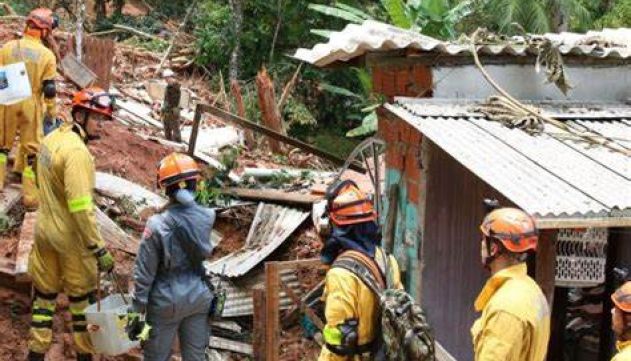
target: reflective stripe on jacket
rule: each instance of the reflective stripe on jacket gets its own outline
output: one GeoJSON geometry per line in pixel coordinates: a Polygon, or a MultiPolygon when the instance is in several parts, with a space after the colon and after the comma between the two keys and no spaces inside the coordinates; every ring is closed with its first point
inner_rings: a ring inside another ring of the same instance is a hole
{"type": "Polygon", "coordinates": [[[472,331],[475,357],[475,361],[544,361],[546,355],[550,333],[550,310],[546,299],[541,290],[534,280],[527,275],[527,268],[525,263],[520,263],[496,273],[488,281],[475,302],[475,308],[478,312],[482,311],[481,317],[473,324],[472,331]]]}

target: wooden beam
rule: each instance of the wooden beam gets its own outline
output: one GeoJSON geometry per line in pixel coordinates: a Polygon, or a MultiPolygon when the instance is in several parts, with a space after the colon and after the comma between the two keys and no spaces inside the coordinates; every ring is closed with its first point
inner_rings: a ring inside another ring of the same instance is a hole
{"type": "MultiPolygon", "coordinates": [[[[229,121],[246,128],[251,129],[266,136],[301,149],[307,152],[328,160],[339,166],[344,165],[345,160],[334,155],[328,152],[315,147],[301,141],[284,135],[266,127],[213,106],[205,104],[198,104],[198,112],[200,111],[209,113],[225,121],[229,121]]],[[[365,173],[367,171],[362,167],[353,163],[349,168],[359,172],[365,173]]]]}
{"type": "Polygon", "coordinates": [[[266,278],[265,282],[266,294],[266,335],[265,339],[266,349],[266,361],[279,361],[279,351],[278,346],[280,334],[279,307],[279,271],[277,262],[265,262],[265,274],[266,278]]]}
{"type": "Polygon", "coordinates": [[[106,241],[107,246],[124,251],[131,254],[136,254],[139,246],[139,241],[131,237],[103,212],[96,207],[95,211],[97,223],[102,237],[106,241]]]}
{"type": "Polygon", "coordinates": [[[254,308],[253,321],[253,351],[254,361],[265,361],[266,351],[265,343],[266,331],[266,293],[264,287],[253,287],[253,304],[254,308]]]}
{"type": "Polygon", "coordinates": [[[285,203],[302,206],[311,207],[313,203],[315,203],[323,199],[322,196],[292,192],[286,192],[281,190],[271,189],[260,189],[238,188],[227,188],[220,190],[222,193],[234,196],[238,198],[276,203],[285,203]]]}
{"type": "Polygon", "coordinates": [[[557,230],[546,230],[541,232],[536,253],[536,266],[535,275],[537,283],[538,283],[547,299],[551,310],[553,304],[555,284],[556,256],[556,250],[557,230]]]}
{"type": "Polygon", "coordinates": [[[282,271],[287,270],[291,270],[299,268],[315,268],[324,267],[321,260],[317,258],[313,258],[311,259],[305,259],[289,261],[277,262],[277,267],[282,271]]]}
{"type": "Polygon", "coordinates": [[[202,113],[205,112],[205,108],[202,107],[202,104],[197,104],[194,116],[193,123],[190,137],[188,143],[189,145],[188,152],[190,156],[194,157],[195,155],[197,139],[202,116],[202,113]]]}
{"type": "Polygon", "coordinates": [[[36,212],[30,212],[25,214],[21,229],[19,242],[17,252],[15,268],[15,277],[17,282],[30,282],[30,277],[28,274],[28,268],[29,256],[33,245],[35,232],[36,220],[37,216],[36,212]]]}

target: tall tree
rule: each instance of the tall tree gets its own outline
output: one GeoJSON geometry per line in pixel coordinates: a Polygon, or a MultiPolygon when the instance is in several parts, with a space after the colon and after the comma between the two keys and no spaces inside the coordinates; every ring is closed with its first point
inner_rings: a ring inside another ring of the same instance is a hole
{"type": "Polygon", "coordinates": [[[229,70],[229,80],[238,80],[240,71],[241,55],[241,38],[243,22],[243,5],[242,0],[228,0],[232,11],[233,24],[234,42],[230,57],[229,70]]]}

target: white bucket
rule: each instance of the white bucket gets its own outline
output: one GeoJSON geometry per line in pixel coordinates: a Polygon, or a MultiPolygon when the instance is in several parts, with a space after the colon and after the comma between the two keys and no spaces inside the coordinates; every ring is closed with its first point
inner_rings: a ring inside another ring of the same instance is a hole
{"type": "Polygon", "coordinates": [[[125,328],[127,321],[127,312],[128,306],[124,303],[123,298],[118,293],[107,297],[101,300],[101,311],[97,313],[97,305],[95,304],[88,307],[85,312],[88,325],[94,325],[98,326],[98,330],[90,333],[91,340],[97,353],[109,356],[114,356],[126,353],[133,348],[139,346],[139,342],[132,342],[128,337],[125,328]]]}

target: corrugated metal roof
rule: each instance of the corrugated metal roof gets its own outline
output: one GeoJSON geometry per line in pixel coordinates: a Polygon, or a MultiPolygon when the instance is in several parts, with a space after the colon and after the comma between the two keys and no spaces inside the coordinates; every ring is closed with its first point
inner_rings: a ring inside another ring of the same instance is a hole
{"type": "MultiPolygon", "coordinates": [[[[372,20],[367,20],[361,25],[349,24],[342,31],[332,33],[327,43],[316,44],[312,49],[298,49],[292,57],[319,66],[325,66],[340,61],[344,62],[365,54],[369,52],[376,52],[405,49],[414,49],[430,52],[436,52],[452,56],[470,54],[470,47],[466,44],[446,42],[421,34],[372,20]]],[[[590,32],[586,34],[565,33],[542,35],[560,44],[559,51],[565,55],[576,55],[600,58],[620,58],[625,59],[631,57],[631,29],[606,29],[600,32],[590,32]],[[596,38],[609,42],[611,46],[603,47],[601,43],[592,43],[596,38]]],[[[528,46],[516,38],[514,42],[503,44],[478,46],[479,53],[486,55],[506,55],[523,56],[537,53],[536,48],[528,46]]]]}
{"type": "MultiPolygon", "coordinates": [[[[254,311],[252,292],[253,288],[260,285],[264,285],[265,277],[264,272],[261,271],[252,276],[246,277],[239,280],[233,280],[223,281],[222,284],[226,291],[226,300],[222,317],[232,317],[252,315],[254,311]]],[[[280,278],[282,282],[293,290],[296,295],[301,296],[302,292],[299,281],[293,270],[285,270],[280,272],[280,278]]],[[[293,304],[292,300],[285,292],[281,290],[279,303],[281,310],[289,309],[293,304]]]]}
{"type": "MultiPolygon", "coordinates": [[[[414,126],[463,165],[523,209],[539,218],[631,216],[631,158],[601,147],[589,147],[582,143],[565,140],[546,134],[532,136],[518,129],[511,129],[471,111],[466,112],[461,103],[456,104],[442,103],[445,115],[439,115],[437,101],[416,99],[396,98],[396,104],[385,107],[414,126]]],[[[566,121],[590,128],[610,137],[631,140],[631,123],[628,119],[593,120],[578,119],[566,121]]],[[[562,134],[561,130],[546,128],[546,130],[562,134]]]]}
{"type": "Polygon", "coordinates": [[[253,222],[248,234],[244,248],[213,262],[208,266],[208,270],[212,273],[219,274],[223,272],[226,277],[238,277],[244,275],[262,261],[284,242],[308,216],[310,213],[299,210],[278,205],[261,203],[258,208],[253,222]]]}

